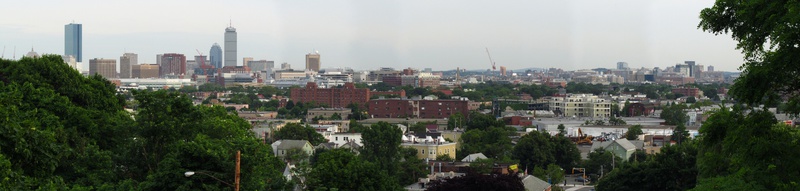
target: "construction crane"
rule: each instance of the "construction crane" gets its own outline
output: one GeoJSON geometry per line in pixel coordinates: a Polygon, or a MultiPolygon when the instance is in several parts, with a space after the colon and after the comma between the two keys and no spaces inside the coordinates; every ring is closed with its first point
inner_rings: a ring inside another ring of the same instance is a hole
{"type": "MultiPolygon", "coordinates": [[[[196,50],[197,52],[200,56],[202,59],[203,54],[197,49],[196,50]]],[[[204,66],[205,64],[205,58],[203,58],[203,60],[201,62],[201,66],[204,66]]]]}
{"type": "Polygon", "coordinates": [[[488,47],[486,47],[486,51],[490,61],[490,63],[492,66],[492,70],[496,70],[495,62],[493,60],[490,54],[488,47]]]}

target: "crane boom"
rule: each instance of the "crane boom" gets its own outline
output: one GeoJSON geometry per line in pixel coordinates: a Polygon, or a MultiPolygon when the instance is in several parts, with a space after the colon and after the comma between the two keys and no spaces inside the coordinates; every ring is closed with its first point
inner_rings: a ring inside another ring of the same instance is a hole
{"type": "Polygon", "coordinates": [[[486,47],[486,51],[488,56],[490,60],[490,64],[492,65],[492,70],[496,70],[495,63],[492,58],[489,51],[488,47],[486,47]]]}
{"type": "MultiPolygon", "coordinates": [[[[197,52],[201,57],[201,59],[203,55],[197,48],[196,50],[197,52]]],[[[201,62],[201,66],[204,66],[205,64],[205,60],[204,58],[201,62]]]]}

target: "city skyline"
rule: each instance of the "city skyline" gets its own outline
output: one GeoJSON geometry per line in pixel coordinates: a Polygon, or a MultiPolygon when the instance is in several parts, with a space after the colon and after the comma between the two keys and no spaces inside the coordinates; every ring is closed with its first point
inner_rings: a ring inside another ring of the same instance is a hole
{"type": "MultiPolygon", "coordinates": [[[[115,58],[127,52],[140,54],[139,63],[156,63],[154,55],[170,52],[196,56],[195,49],[206,50],[214,43],[224,44],[223,28],[230,25],[237,28],[237,56],[300,65],[305,64],[304,55],[315,49],[326,56],[325,68],[377,69],[381,67],[412,68],[432,68],[436,70],[451,70],[457,67],[473,70],[483,70],[492,68],[484,49],[488,47],[498,68],[504,66],[509,69],[558,67],[567,70],[598,68],[614,68],[617,62],[628,62],[630,68],[653,67],[667,67],[690,59],[706,66],[715,66],[716,70],[734,71],[742,64],[742,55],[735,49],[735,42],[726,35],[715,36],[697,29],[698,15],[701,9],[712,5],[714,1],[669,1],[641,2],[637,1],[567,2],[534,1],[518,2],[503,1],[490,3],[473,1],[441,2],[407,1],[367,2],[312,2],[293,2],[249,1],[239,2],[175,1],[158,3],[172,6],[150,6],[157,1],[144,1],[124,10],[113,9],[88,12],[72,11],[90,3],[65,3],[57,1],[40,5],[30,5],[18,2],[9,3],[0,10],[11,15],[25,15],[19,10],[43,10],[51,14],[37,14],[21,19],[0,21],[0,45],[5,47],[4,58],[12,58],[11,52],[16,46],[16,58],[21,57],[23,51],[32,47],[42,54],[60,54],[64,52],[64,34],[60,27],[72,22],[83,24],[83,56],[89,58],[115,58]],[[208,14],[188,15],[143,14],[138,11],[157,12],[162,8],[184,5],[208,14]],[[249,8],[259,8],[265,12],[241,11],[249,8]]],[[[105,2],[95,5],[101,8],[119,6],[116,2],[105,2]]],[[[81,68],[87,68],[88,63],[83,61],[81,68]]]]}

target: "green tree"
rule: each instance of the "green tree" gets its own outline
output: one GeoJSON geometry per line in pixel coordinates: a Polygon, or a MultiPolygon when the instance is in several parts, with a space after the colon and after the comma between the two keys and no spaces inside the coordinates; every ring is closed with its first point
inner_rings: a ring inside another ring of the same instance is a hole
{"type": "Polygon", "coordinates": [[[592,173],[602,175],[609,173],[613,168],[623,165],[623,161],[620,157],[613,154],[613,153],[602,148],[599,148],[594,151],[588,154],[588,160],[586,160],[584,165],[587,174],[592,173]]]}
{"type": "Polygon", "coordinates": [[[448,191],[452,190],[471,191],[524,191],[525,189],[520,177],[515,174],[491,174],[467,173],[467,175],[450,178],[440,179],[430,182],[427,191],[448,191]]]}
{"type": "Polygon", "coordinates": [[[397,182],[390,176],[386,172],[381,170],[380,166],[372,162],[364,160],[358,157],[354,153],[341,149],[336,149],[322,153],[318,158],[317,162],[313,164],[312,172],[307,180],[308,190],[361,190],[365,191],[380,190],[400,190],[401,188],[397,182]]]}
{"type": "MultiPolygon", "coordinates": [[[[624,163],[618,168],[605,175],[597,182],[596,189],[601,190],[687,190],[696,186],[698,172],[696,167],[697,147],[694,143],[681,144],[683,145],[666,146],[662,147],[661,152],[653,155],[648,159],[643,161],[631,163],[624,163]]],[[[738,190],[738,188],[732,190],[738,190]]]]}
{"type": "Polygon", "coordinates": [[[554,164],[550,164],[546,166],[546,170],[538,166],[532,171],[534,172],[532,175],[542,180],[544,180],[551,184],[557,184],[563,181],[564,181],[565,175],[565,171],[558,165],[554,164]]]}
{"type": "Polygon", "coordinates": [[[296,123],[288,123],[283,127],[277,131],[276,131],[274,135],[276,140],[288,139],[291,140],[305,140],[309,141],[313,145],[317,145],[328,141],[321,134],[317,133],[315,129],[308,125],[304,126],[300,124],[296,123]]]}
{"type": "Polygon", "coordinates": [[[676,143],[680,144],[683,142],[691,140],[690,139],[690,135],[688,130],[687,132],[685,125],[683,124],[678,124],[674,130],[673,131],[671,137],[671,141],[675,141],[676,143]]]}
{"type": "Polygon", "coordinates": [[[464,125],[468,124],[467,123],[465,117],[459,112],[455,112],[454,114],[450,115],[448,119],[447,128],[448,130],[452,130],[458,127],[462,129],[464,129],[464,125]]]}
{"type": "Polygon", "coordinates": [[[400,167],[398,163],[402,156],[400,156],[400,148],[402,131],[394,125],[389,124],[385,122],[379,122],[365,129],[362,133],[363,141],[362,139],[363,146],[360,151],[360,157],[375,164],[383,171],[389,175],[394,177],[400,167]]]}
{"type": "Polygon", "coordinates": [[[450,155],[446,154],[440,154],[442,155],[437,155],[436,159],[434,160],[441,161],[453,161],[456,159],[453,159],[450,155]]]}
{"type": "Polygon", "coordinates": [[[553,143],[551,142],[549,134],[536,131],[532,131],[526,135],[522,136],[513,150],[512,153],[513,158],[520,160],[520,168],[525,168],[532,169],[535,167],[544,167],[548,164],[555,163],[554,148],[553,143]]]}
{"type": "MultiPolygon", "coordinates": [[[[426,162],[421,159],[417,158],[417,150],[413,148],[400,148],[402,159],[398,162],[400,167],[400,171],[395,175],[398,179],[400,185],[408,185],[412,184],[416,182],[421,178],[426,176],[430,172],[427,170],[428,166],[426,162]]],[[[437,158],[438,161],[438,155],[437,158]]]]}
{"type": "Polygon", "coordinates": [[[492,127],[504,127],[505,123],[501,120],[497,120],[495,117],[490,114],[483,114],[475,112],[474,112],[470,114],[470,118],[467,124],[468,129],[467,130],[477,129],[482,130],[486,130],[491,128],[492,127]]]}
{"type": "Polygon", "coordinates": [[[504,128],[497,127],[484,130],[477,129],[469,130],[462,135],[461,138],[462,143],[461,148],[457,153],[457,158],[462,158],[474,153],[482,153],[489,158],[500,159],[510,158],[512,148],[512,143],[509,136],[515,133],[514,128],[504,128]]]}
{"type": "Polygon", "coordinates": [[[642,134],[644,134],[641,125],[634,125],[629,127],[625,135],[626,135],[626,139],[631,140],[638,140],[638,136],[642,134]]]}
{"type": "Polygon", "coordinates": [[[695,97],[691,96],[690,96],[686,99],[686,103],[696,103],[697,101],[697,99],[695,97]]]}
{"type": "Polygon", "coordinates": [[[666,124],[669,125],[685,124],[688,120],[687,112],[683,110],[687,109],[687,106],[683,104],[673,104],[675,105],[670,105],[663,107],[663,108],[659,118],[664,119],[666,124]]]}
{"type": "Polygon", "coordinates": [[[484,158],[478,158],[469,164],[470,169],[472,170],[476,173],[483,174],[487,174],[491,173],[495,163],[495,160],[490,158],[482,159],[484,158]]]}
{"type": "Polygon", "coordinates": [[[557,128],[558,128],[559,134],[561,136],[565,136],[567,133],[565,129],[566,129],[564,125],[563,124],[559,124],[557,128]]]}

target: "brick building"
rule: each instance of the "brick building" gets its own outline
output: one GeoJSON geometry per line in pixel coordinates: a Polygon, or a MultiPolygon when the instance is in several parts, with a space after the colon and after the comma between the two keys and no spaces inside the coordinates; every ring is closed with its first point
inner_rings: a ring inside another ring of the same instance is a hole
{"type": "Polygon", "coordinates": [[[681,94],[685,96],[700,97],[702,93],[698,88],[690,88],[684,87],[680,87],[678,88],[673,88],[672,91],[673,94],[681,94]]]}
{"type": "Polygon", "coordinates": [[[398,99],[378,99],[378,100],[369,100],[369,114],[374,118],[430,118],[441,119],[446,118],[459,111],[464,117],[469,117],[469,107],[468,101],[462,100],[420,100],[398,99]]]}
{"type": "Polygon", "coordinates": [[[346,107],[350,104],[355,103],[365,107],[370,97],[370,91],[366,88],[356,88],[353,83],[345,83],[342,88],[318,88],[317,84],[313,82],[308,82],[305,88],[297,88],[291,89],[290,98],[296,103],[304,103],[315,102],[321,104],[327,105],[327,107],[341,108],[346,107]]]}

